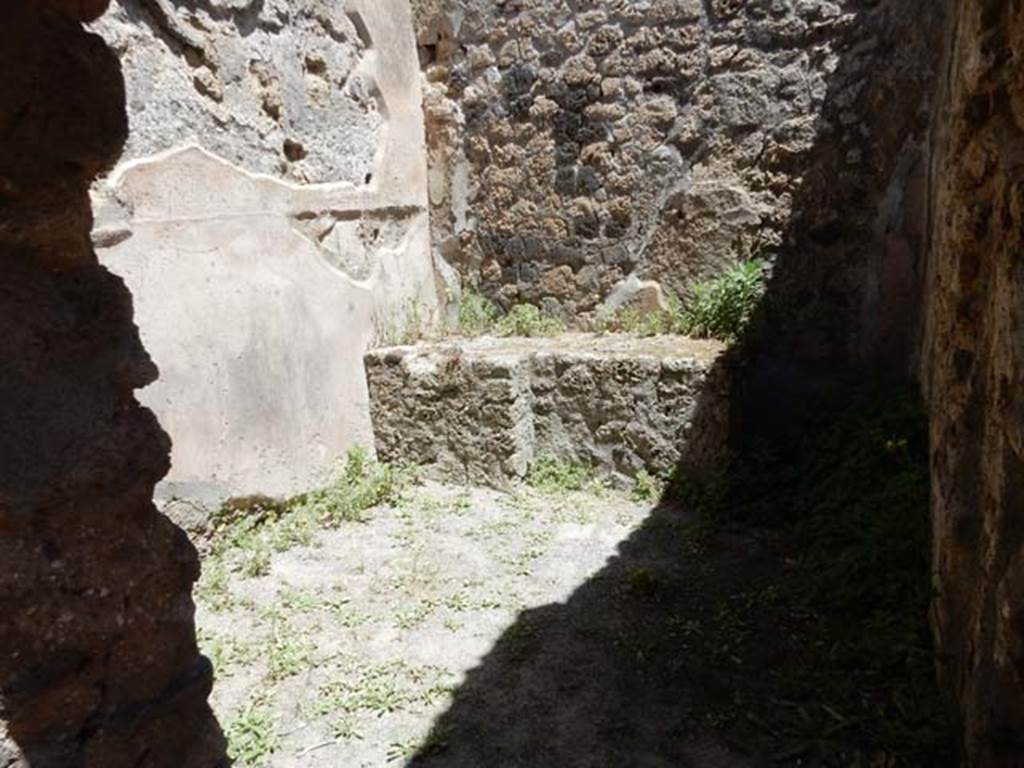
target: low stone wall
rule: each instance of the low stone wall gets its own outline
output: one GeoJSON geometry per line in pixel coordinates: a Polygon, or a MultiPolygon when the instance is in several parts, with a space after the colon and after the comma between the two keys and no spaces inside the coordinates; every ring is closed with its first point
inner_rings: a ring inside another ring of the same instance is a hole
{"type": "Polygon", "coordinates": [[[553,338],[460,340],[371,351],[365,358],[377,448],[382,459],[427,465],[447,478],[502,486],[525,475],[534,459],[547,455],[588,465],[617,476],[630,476],[642,469],[659,474],[667,473],[681,462],[706,467],[721,455],[726,440],[728,380],[722,358],[723,344],[676,337],[641,338],[625,335],[572,334],[553,338]]]}

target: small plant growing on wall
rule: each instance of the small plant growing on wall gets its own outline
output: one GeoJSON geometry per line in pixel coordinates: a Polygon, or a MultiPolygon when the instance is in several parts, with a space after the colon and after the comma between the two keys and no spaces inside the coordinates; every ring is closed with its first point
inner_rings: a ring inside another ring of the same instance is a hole
{"type": "Polygon", "coordinates": [[[462,336],[473,337],[483,335],[492,332],[501,315],[499,307],[490,299],[471,289],[465,289],[459,298],[457,319],[458,331],[462,336]]]}
{"type": "Polygon", "coordinates": [[[552,336],[565,331],[565,325],[557,319],[544,314],[540,309],[533,305],[527,304],[517,304],[497,323],[497,331],[499,335],[506,336],[537,337],[552,336]]]}
{"type": "Polygon", "coordinates": [[[692,286],[679,311],[677,322],[679,332],[699,338],[715,338],[728,341],[738,338],[749,322],[764,291],[766,263],[759,258],[734,265],[717,278],[697,283],[692,286]]]}
{"type": "Polygon", "coordinates": [[[470,288],[463,291],[459,301],[457,328],[460,335],[472,338],[486,335],[535,337],[550,336],[563,332],[565,328],[564,323],[543,313],[539,308],[529,304],[516,304],[505,315],[499,306],[488,298],[470,288]]]}

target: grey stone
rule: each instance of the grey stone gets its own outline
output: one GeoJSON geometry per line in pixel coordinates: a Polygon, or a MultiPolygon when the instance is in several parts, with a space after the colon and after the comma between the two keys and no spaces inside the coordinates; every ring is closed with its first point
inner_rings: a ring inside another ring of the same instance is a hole
{"type": "Polygon", "coordinates": [[[524,476],[533,461],[545,455],[588,465],[613,476],[628,477],[642,469],[665,475],[682,462],[696,468],[713,466],[725,449],[729,376],[721,356],[723,345],[677,337],[640,338],[626,335],[571,334],[549,339],[482,339],[373,350],[365,356],[377,453],[386,460],[418,463],[449,479],[503,486],[524,476]]]}
{"type": "Polygon", "coordinates": [[[167,0],[114,0],[110,11],[94,27],[123,56],[129,100],[130,133],[125,156],[129,160],[164,151],[199,136],[210,151],[251,170],[297,181],[316,183],[344,181],[361,186],[373,171],[373,162],[383,135],[388,109],[372,71],[372,40],[364,39],[366,24],[359,10],[325,0],[303,0],[286,4],[202,1],[185,5],[167,0]],[[303,148],[301,155],[285,151],[290,142],[303,148]]]}

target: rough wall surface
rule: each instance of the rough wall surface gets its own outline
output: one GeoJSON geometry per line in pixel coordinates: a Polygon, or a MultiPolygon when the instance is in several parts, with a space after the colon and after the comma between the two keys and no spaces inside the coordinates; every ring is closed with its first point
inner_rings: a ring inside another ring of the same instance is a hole
{"type": "Polygon", "coordinates": [[[956,21],[946,102],[938,117],[938,141],[934,172],[934,244],[930,262],[924,380],[932,412],[933,505],[936,591],[934,615],[942,674],[963,705],[967,766],[1015,766],[1024,764],[1024,6],[1019,2],[962,2],[956,21]]]}
{"type": "Polygon", "coordinates": [[[249,0],[204,0],[187,4],[170,0],[117,0],[96,28],[120,55],[127,82],[130,131],[124,159],[145,157],[173,147],[188,137],[200,137],[208,150],[248,170],[304,182],[362,182],[371,172],[385,123],[378,84],[364,60],[375,45],[359,12],[327,0],[253,2],[249,0]]]}
{"type": "Polygon", "coordinates": [[[922,225],[913,209],[923,210],[923,151],[936,31],[941,29],[945,3],[806,0],[585,2],[438,0],[416,3],[419,40],[429,82],[426,98],[436,248],[471,281],[505,304],[528,301],[569,316],[592,310],[619,280],[635,271],[682,293],[693,279],[710,275],[738,259],[793,250],[830,265],[835,285],[818,288],[826,304],[839,289],[849,293],[849,314],[859,319],[862,302],[876,306],[906,299],[903,284],[878,298],[869,289],[867,251],[885,251],[884,288],[912,271],[922,225]],[[848,232],[862,232],[844,246],[860,260],[851,278],[851,265],[816,253],[838,242],[848,232]]]}
{"type": "Polygon", "coordinates": [[[210,768],[221,763],[222,738],[205,700],[211,684],[211,666],[197,654],[190,589],[199,572],[195,552],[185,537],[150,502],[154,486],[167,469],[168,442],[152,414],[137,404],[132,391],[150,382],[157,372],[138,340],[129,293],[122,282],[99,265],[89,240],[91,218],[88,188],[95,175],[115,161],[125,136],[124,90],[117,60],[100,38],[85,33],[76,19],[94,17],[106,3],[12,0],[0,8],[0,280],[0,563],[0,765],[39,768],[210,768]]]}
{"type": "Polygon", "coordinates": [[[373,442],[361,356],[373,338],[402,335],[407,323],[429,324],[438,312],[439,294],[430,255],[423,122],[416,52],[407,3],[396,0],[261,2],[118,0],[95,28],[120,52],[126,71],[130,129],[128,158],[96,189],[97,223],[94,236],[105,264],[125,279],[135,298],[142,338],[162,373],[141,395],[173,437],[172,470],[160,494],[216,499],[259,492],[286,495],[314,486],[350,445],[373,442]]]}
{"type": "Polygon", "coordinates": [[[622,335],[567,334],[553,339],[477,339],[374,350],[365,357],[379,454],[389,460],[427,465],[449,480],[502,486],[523,478],[536,459],[544,456],[583,464],[615,476],[633,477],[640,469],[661,475],[671,472],[682,460],[693,468],[707,467],[723,456],[728,430],[728,376],[720,358],[724,345],[675,337],[640,338],[622,335]]]}

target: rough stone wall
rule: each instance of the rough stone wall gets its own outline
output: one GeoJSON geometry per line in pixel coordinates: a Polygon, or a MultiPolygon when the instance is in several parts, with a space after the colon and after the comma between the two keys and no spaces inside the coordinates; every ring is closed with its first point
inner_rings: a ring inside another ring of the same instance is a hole
{"type": "Polygon", "coordinates": [[[1015,766],[1024,764],[1024,255],[1024,5],[1016,1],[961,2],[951,42],[948,92],[937,120],[938,142],[934,161],[933,246],[929,264],[927,327],[923,379],[931,408],[935,586],[934,618],[942,675],[963,706],[966,766],[1015,766]]]}
{"type": "Polygon", "coordinates": [[[168,468],[168,441],[152,414],[138,405],[132,392],[157,374],[133,326],[131,297],[121,281],[99,265],[90,243],[89,182],[118,157],[126,132],[124,87],[116,58],[99,38],[85,33],[78,21],[100,14],[106,3],[11,0],[0,11],[0,282],[0,563],[0,765],[39,768],[209,768],[221,764],[222,738],[206,702],[212,670],[196,649],[190,588],[199,573],[195,551],[183,535],[151,503],[153,487],[168,468]]]}
{"type": "MultiPolygon", "coordinates": [[[[473,284],[506,305],[525,300],[570,317],[590,311],[630,272],[658,280],[680,294],[696,278],[712,275],[736,259],[810,249],[796,221],[809,212],[818,220],[807,228],[834,246],[848,216],[870,233],[847,245],[853,252],[894,250],[870,266],[891,283],[914,271],[919,222],[904,211],[923,204],[923,148],[937,29],[941,29],[945,3],[807,0],[582,2],[550,1],[439,0],[416,3],[419,39],[428,81],[426,104],[435,248],[473,284]],[[899,139],[896,147],[871,135],[877,129],[899,139]]],[[[859,319],[862,303],[909,299],[903,285],[879,299],[869,295],[866,264],[850,279],[848,263],[841,270],[851,314],[859,319]]]]}
{"type": "Polygon", "coordinates": [[[439,312],[439,290],[430,256],[423,121],[417,55],[407,3],[402,0],[201,1],[117,0],[96,28],[121,56],[126,74],[130,133],[125,161],[95,189],[97,221],[94,237],[104,263],[125,279],[135,298],[142,337],[162,374],[141,396],[171,434],[173,468],[160,494],[216,501],[232,495],[297,493],[317,484],[349,446],[373,442],[361,356],[372,340],[400,336],[415,325],[430,325],[439,312]]]}
{"type": "Polygon", "coordinates": [[[624,335],[565,334],[553,339],[483,339],[373,350],[366,357],[374,426],[380,455],[389,460],[427,465],[447,480],[503,486],[523,478],[537,458],[547,457],[582,464],[619,478],[634,476],[641,470],[665,476],[684,460],[691,469],[707,469],[723,457],[728,433],[730,380],[719,343],[672,337],[641,338],[624,335]]]}
{"type": "Polygon", "coordinates": [[[245,169],[301,182],[322,183],[345,181],[362,184],[373,167],[384,128],[378,85],[363,61],[374,45],[361,15],[343,4],[319,0],[254,2],[250,0],[204,0],[187,4],[170,0],[116,0],[97,28],[121,58],[127,82],[130,131],[124,159],[146,157],[176,146],[185,138],[197,136],[208,150],[245,169]]]}

